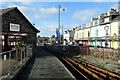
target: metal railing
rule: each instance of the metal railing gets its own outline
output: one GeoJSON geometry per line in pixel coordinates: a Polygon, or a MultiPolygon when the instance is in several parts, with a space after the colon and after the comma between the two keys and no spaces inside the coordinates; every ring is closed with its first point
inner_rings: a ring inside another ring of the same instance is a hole
{"type": "Polygon", "coordinates": [[[2,71],[2,77],[9,76],[7,75],[15,74],[13,73],[17,70],[16,69],[20,68],[23,62],[28,58],[30,58],[31,55],[32,57],[32,51],[33,53],[32,48],[33,47],[25,46],[27,47],[22,47],[18,49],[8,51],[0,53],[0,54],[2,65],[0,65],[2,68],[1,73],[2,71]]]}

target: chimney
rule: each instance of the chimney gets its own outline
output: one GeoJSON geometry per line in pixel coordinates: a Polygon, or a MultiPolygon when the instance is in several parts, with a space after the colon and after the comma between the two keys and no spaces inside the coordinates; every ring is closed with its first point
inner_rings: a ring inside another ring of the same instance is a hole
{"type": "Polygon", "coordinates": [[[94,22],[92,21],[97,20],[97,18],[91,18],[91,22],[94,22]]]}
{"type": "Polygon", "coordinates": [[[111,7],[110,11],[114,11],[113,12],[117,10],[112,8],[111,7]]]}

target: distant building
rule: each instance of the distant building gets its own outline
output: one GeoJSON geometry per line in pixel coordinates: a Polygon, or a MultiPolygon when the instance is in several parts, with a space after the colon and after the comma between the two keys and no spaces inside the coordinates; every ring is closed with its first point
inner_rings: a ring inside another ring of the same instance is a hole
{"type": "Polygon", "coordinates": [[[17,7],[11,7],[13,8],[9,8],[0,10],[0,17],[2,17],[2,23],[1,22],[0,25],[2,24],[2,31],[0,34],[2,37],[2,50],[5,51],[9,50],[13,47],[14,47],[16,43],[18,43],[22,41],[24,41],[26,45],[29,45],[36,46],[37,37],[37,33],[40,32],[40,31],[35,28],[28,20],[20,11],[17,7]]]}
{"type": "Polygon", "coordinates": [[[72,30],[68,30],[64,32],[63,36],[63,40],[64,40],[63,42],[64,44],[66,39],[68,43],[71,42],[73,42],[74,38],[75,30],[74,29],[72,30]]]}
{"type": "Polygon", "coordinates": [[[43,43],[46,42],[44,41],[49,42],[49,39],[51,38],[47,37],[42,37],[38,36],[37,38],[37,42],[39,43],[43,43]]]}
{"type": "Polygon", "coordinates": [[[50,41],[54,43],[56,43],[56,39],[55,35],[53,35],[50,37],[50,41]]]}

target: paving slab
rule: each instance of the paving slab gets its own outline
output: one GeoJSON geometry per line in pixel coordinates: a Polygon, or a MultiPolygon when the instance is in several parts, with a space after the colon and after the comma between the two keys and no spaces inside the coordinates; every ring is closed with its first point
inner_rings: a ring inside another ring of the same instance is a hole
{"type": "Polygon", "coordinates": [[[44,79],[54,79],[52,78],[56,79],[55,78],[59,79],[63,79],[68,80],[66,79],[71,80],[69,79],[73,80],[74,79],[75,80],[74,76],[70,73],[67,69],[55,56],[50,53],[39,47],[38,46],[38,50],[37,48],[35,55],[34,53],[35,58],[35,62],[32,69],[30,74],[29,77],[29,78],[33,79],[31,78],[37,78],[41,79],[39,78],[44,79]]]}

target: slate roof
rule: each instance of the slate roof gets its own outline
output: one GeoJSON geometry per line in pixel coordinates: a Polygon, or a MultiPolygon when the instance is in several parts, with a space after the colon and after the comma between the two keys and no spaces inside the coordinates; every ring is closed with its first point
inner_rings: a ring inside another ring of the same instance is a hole
{"type": "Polygon", "coordinates": [[[112,20],[113,21],[111,22],[120,21],[120,14],[119,16],[112,20]]]}
{"type": "Polygon", "coordinates": [[[12,8],[1,9],[0,11],[0,15],[2,15],[16,8],[17,7],[10,7],[12,8]]]}

